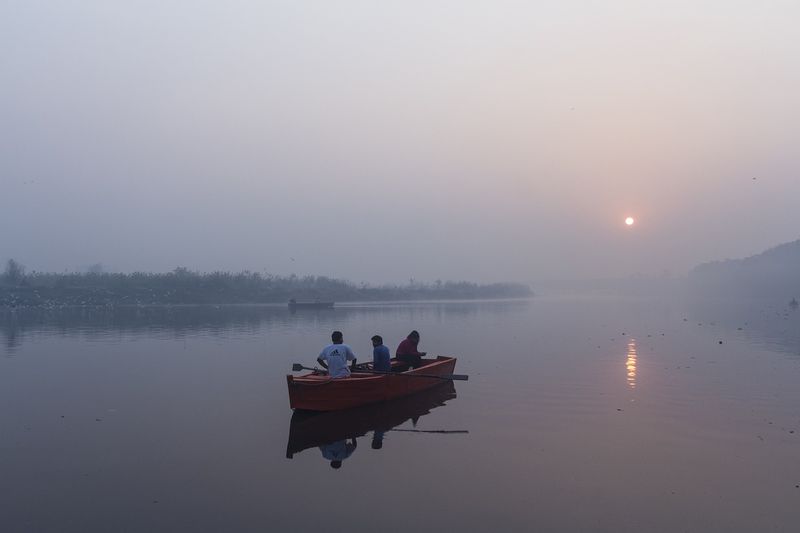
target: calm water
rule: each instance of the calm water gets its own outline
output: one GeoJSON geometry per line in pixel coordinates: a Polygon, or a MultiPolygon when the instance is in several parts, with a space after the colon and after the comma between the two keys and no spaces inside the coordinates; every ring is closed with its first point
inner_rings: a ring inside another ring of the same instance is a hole
{"type": "Polygon", "coordinates": [[[800,314],[776,304],[725,302],[693,304],[598,296],[541,298],[528,302],[440,303],[350,306],[331,311],[290,313],[282,307],[186,308],[7,314],[0,321],[0,509],[2,532],[233,531],[533,531],[798,531],[800,517],[800,314]],[[412,329],[420,329],[424,351],[458,357],[456,372],[469,374],[471,379],[399,402],[350,414],[291,420],[284,377],[294,361],[311,364],[333,328],[342,330],[362,361],[369,352],[369,336],[380,332],[392,348],[412,329]],[[351,453],[336,470],[323,454],[351,453]]]}

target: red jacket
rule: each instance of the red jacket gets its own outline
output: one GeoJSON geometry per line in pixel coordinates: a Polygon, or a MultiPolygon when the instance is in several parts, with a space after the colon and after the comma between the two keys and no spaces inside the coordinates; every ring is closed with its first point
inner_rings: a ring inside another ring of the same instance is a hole
{"type": "Polygon", "coordinates": [[[415,343],[410,339],[406,337],[399,345],[396,352],[396,356],[405,355],[422,355],[417,349],[417,343],[415,343]]]}

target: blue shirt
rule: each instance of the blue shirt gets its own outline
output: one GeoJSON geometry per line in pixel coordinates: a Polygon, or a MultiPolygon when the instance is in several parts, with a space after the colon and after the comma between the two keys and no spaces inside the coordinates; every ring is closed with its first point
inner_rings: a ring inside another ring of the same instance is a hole
{"type": "Polygon", "coordinates": [[[374,348],[373,353],[373,369],[377,371],[383,371],[387,372],[391,371],[390,357],[391,358],[389,349],[384,345],[380,345],[374,348]]]}

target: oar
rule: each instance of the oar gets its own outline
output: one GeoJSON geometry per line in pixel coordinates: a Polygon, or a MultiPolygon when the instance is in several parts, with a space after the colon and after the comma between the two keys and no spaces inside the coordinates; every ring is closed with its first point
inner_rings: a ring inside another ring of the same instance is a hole
{"type": "Polygon", "coordinates": [[[371,370],[363,370],[359,369],[354,372],[389,375],[394,375],[410,377],[432,378],[446,380],[463,380],[465,381],[469,379],[469,375],[453,374],[436,375],[426,374],[421,374],[401,372],[391,372],[371,370]]]}
{"type": "MultiPolygon", "coordinates": [[[[390,372],[370,370],[364,370],[358,369],[353,372],[360,373],[365,373],[383,375],[392,375],[410,377],[431,378],[444,380],[448,381],[453,380],[469,380],[469,375],[451,374],[440,375],[420,374],[411,374],[403,372],[390,372]]],[[[319,372],[324,372],[319,369],[307,367],[297,363],[292,366],[293,371],[309,370],[319,372]]]]}
{"type": "Polygon", "coordinates": [[[307,367],[297,363],[292,365],[292,371],[296,371],[295,372],[303,370],[307,370],[312,371],[317,373],[328,374],[328,371],[323,369],[307,367]]]}
{"type": "Polygon", "coordinates": [[[470,432],[467,430],[427,430],[405,429],[391,429],[387,431],[400,432],[428,433],[445,434],[467,434],[470,432]]]}

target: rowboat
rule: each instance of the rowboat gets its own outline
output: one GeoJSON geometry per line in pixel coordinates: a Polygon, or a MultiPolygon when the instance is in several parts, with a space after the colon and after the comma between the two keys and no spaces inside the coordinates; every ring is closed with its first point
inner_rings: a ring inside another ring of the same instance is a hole
{"type": "Polygon", "coordinates": [[[387,402],[378,403],[341,411],[317,412],[296,410],[292,415],[290,423],[286,457],[291,458],[295,454],[307,449],[326,445],[341,440],[362,437],[371,431],[375,433],[373,439],[410,420],[415,424],[419,418],[428,414],[433,409],[445,405],[445,402],[456,397],[454,382],[446,381],[416,394],[400,398],[387,402]]]}
{"type": "Polygon", "coordinates": [[[287,381],[290,407],[297,410],[322,411],[334,411],[387,401],[416,393],[442,383],[444,377],[453,374],[457,358],[451,357],[439,356],[435,359],[423,360],[419,368],[406,370],[409,366],[395,359],[391,362],[394,372],[379,374],[368,373],[368,368],[362,367],[366,372],[354,371],[349,378],[334,379],[324,374],[312,372],[296,377],[287,374],[287,381]]]}
{"type": "Polygon", "coordinates": [[[304,309],[329,309],[333,308],[335,302],[331,301],[325,301],[315,300],[307,301],[291,299],[288,303],[289,310],[304,309]]]}

